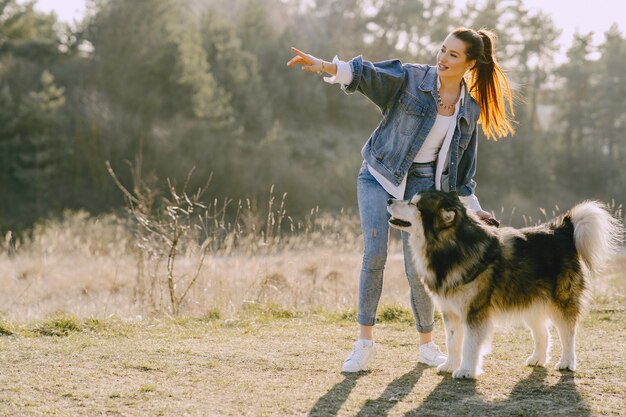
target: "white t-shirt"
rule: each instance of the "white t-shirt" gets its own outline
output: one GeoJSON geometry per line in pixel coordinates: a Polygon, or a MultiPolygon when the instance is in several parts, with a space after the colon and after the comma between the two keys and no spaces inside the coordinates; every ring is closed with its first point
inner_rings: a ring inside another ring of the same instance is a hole
{"type": "Polygon", "coordinates": [[[422,163],[427,163],[436,161],[450,125],[453,120],[454,120],[453,115],[447,116],[437,114],[435,122],[433,126],[425,139],[416,156],[413,162],[422,163]]]}

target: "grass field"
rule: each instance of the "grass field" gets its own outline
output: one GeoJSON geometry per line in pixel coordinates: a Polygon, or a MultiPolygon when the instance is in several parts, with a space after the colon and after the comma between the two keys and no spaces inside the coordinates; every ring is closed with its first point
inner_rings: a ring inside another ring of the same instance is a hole
{"type": "MultiPolygon", "coordinates": [[[[577,335],[578,371],[574,373],[524,366],[524,360],[532,351],[532,341],[526,329],[514,326],[496,331],[492,353],[485,359],[484,372],[476,381],[457,381],[417,363],[417,340],[408,306],[408,286],[402,273],[402,259],[396,243],[391,247],[376,335],[379,352],[369,371],[353,375],[342,374],[339,370],[355,339],[354,309],[360,253],[358,246],[320,246],[246,256],[241,254],[209,256],[180,317],[168,316],[162,282],[157,282],[150,297],[138,295],[136,262],[125,235],[109,225],[89,224],[92,230],[83,237],[75,231],[86,229],[78,218],[79,226],[61,226],[54,232],[40,233],[27,245],[0,253],[0,378],[0,416],[79,415],[326,416],[344,415],[377,416],[540,416],[547,415],[578,416],[624,415],[626,384],[626,253],[621,253],[602,276],[593,280],[593,303],[577,335]]],[[[178,263],[181,281],[195,268],[188,253],[178,263]]],[[[561,347],[554,336],[551,366],[555,364],[561,347]]],[[[434,339],[443,346],[442,326],[438,317],[434,339]]]]}
{"type": "MultiPolygon", "coordinates": [[[[354,339],[355,327],[351,321],[329,313],[286,318],[288,311],[258,311],[234,321],[199,319],[104,320],[52,319],[15,326],[5,322],[0,340],[0,415],[229,415],[279,416],[292,415],[330,416],[339,415],[379,416],[384,415],[561,416],[623,415],[626,362],[625,311],[592,311],[584,321],[578,337],[579,371],[575,373],[523,366],[524,360],[531,350],[532,342],[525,329],[513,328],[496,334],[492,354],[486,358],[484,374],[475,381],[456,381],[416,362],[417,348],[411,324],[397,318],[379,325],[377,335],[380,350],[370,371],[354,375],[340,374],[340,366],[354,339]]],[[[439,324],[436,339],[442,341],[439,324]]]]}

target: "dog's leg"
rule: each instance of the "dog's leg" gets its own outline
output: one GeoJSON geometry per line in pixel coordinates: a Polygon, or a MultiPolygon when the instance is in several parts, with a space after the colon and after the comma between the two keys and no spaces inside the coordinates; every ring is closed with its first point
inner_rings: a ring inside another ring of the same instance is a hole
{"type": "Polygon", "coordinates": [[[459,369],[455,370],[451,376],[458,379],[467,378],[474,378],[480,373],[481,355],[482,346],[489,337],[491,333],[492,323],[487,317],[480,322],[472,325],[466,324],[463,345],[462,361],[459,369]]]}
{"type": "Polygon", "coordinates": [[[533,354],[527,358],[526,363],[529,366],[540,366],[545,367],[549,360],[549,348],[550,342],[549,323],[546,316],[539,312],[535,313],[531,313],[524,318],[524,321],[531,331],[535,345],[533,354]]]}
{"type": "Polygon", "coordinates": [[[575,342],[576,326],[576,321],[566,319],[563,315],[558,313],[553,316],[553,321],[558,331],[562,346],[562,356],[555,368],[559,370],[566,370],[575,371],[576,367],[575,342]]]}
{"type": "Polygon", "coordinates": [[[446,345],[448,354],[448,358],[446,362],[438,366],[438,371],[450,373],[454,371],[460,364],[461,360],[463,337],[463,326],[459,316],[451,312],[443,312],[443,316],[446,338],[446,345]]]}

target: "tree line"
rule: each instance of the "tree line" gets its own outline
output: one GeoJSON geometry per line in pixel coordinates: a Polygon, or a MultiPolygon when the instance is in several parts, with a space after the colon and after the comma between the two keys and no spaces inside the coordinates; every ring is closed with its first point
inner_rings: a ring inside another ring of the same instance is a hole
{"type": "Polygon", "coordinates": [[[330,211],[356,208],[356,175],[361,161],[359,150],[382,116],[362,95],[349,96],[310,75],[286,68],[291,45],[329,60],[335,55],[345,60],[359,54],[372,61],[399,58],[406,62],[434,63],[436,51],[447,33],[456,26],[487,27],[498,33],[499,59],[516,87],[517,134],[497,142],[481,139],[477,174],[478,196],[486,209],[497,211],[502,207],[528,213],[540,207],[564,206],[588,198],[626,202],[626,170],[621,160],[626,150],[624,131],[626,123],[626,40],[617,26],[607,28],[602,45],[594,46],[591,33],[576,33],[564,62],[555,62],[560,31],[546,14],[528,11],[521,0],[468,1],[462,10],[455,9],[453,0],[418,2],[402,0],[183,0],[91,0],[85,18],[76,25],[63,25],[54,15],[37,12],[32,1],[0,0],[0,193],[0,230],[20,230],[66,209],[85,209],[95,214],[114,210],[122,206],[124,199],[105,168],[108,160],[123,183],[131,184],[134,172],[157,191],[167,188],[166,177],[181,183],[195,166],[190,186],[201,186],[213,174],[208,194],[216,201],[246,199],[253,208],[267,205],[270,187],[286,197],[287,211],[301,217],[315,207],[330,211]]]}

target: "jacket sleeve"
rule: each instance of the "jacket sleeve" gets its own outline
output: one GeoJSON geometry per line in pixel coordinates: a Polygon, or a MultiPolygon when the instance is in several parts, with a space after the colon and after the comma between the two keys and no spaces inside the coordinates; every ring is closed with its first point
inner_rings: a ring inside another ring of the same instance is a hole
{"type": "Polygon", "coordinates": [[[362,93],[381,109],[384,113],[389,105],[397,95],[406,81],[407,73],[406,69],[399,60],[390,60],[373,63],[368,61],[363,60],[361,55],[349,61],[350,66],[352,70],[352,82],[344,88],[345,93],[351,93],[358,91],[362,93]]]}

